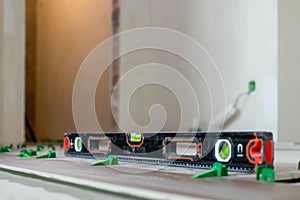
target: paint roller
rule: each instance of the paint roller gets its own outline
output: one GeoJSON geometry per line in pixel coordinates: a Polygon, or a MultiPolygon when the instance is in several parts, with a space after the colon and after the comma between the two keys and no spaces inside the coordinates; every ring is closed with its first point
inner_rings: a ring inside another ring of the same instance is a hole
{"type": "Polygon", "coordinates": [[[213,128],[217,128],[219,129],[225,127],[231,118],[232,119],[238,112],[238,105],[241,99],[248,96],[253,92],[255,91],[256,85],[255,81],[250,81],[248,87],[248,91],[243,93],[239,94],[235,100],[234,104],[229,105],[224,112],[220,113],[213,121],[212,126],[213,128]]]}

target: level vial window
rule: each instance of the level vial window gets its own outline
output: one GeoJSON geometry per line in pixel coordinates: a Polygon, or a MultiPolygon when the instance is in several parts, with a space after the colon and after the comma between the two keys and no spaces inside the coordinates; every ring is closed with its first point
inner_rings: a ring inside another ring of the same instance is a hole
{"type": "Polygon", "coordinates": [[[131,133],[130,136],[130,141],[133,142],[141,142],[142,140],[142,134],[135,133],[131,133]]]}
{"type": "Polygon", "coordinates": [[[83,146],[82,141],[83,140],[79,137],[76,137],[75,140],[75,151],[77,152],[81,152],[83,146]]]}
{"type": "Polygon", "coordinates": [[[227,139],[220,139],[216,142],[215,147],[215,158],[220,162],[229,162],[229,161],[231,158],[232,145],[230,141],[227,139]]]}
{"type": "Polygon", "coordinates": [[[176,145],[176,151],[177,155],[188,156],[195,156],[196,154],[196,145],[195,143],[187,142],[177,142],[176,145]]]}
{"type": "Polygon", "coordinates": [[[222,159],[227,159],[230,155],[230,147],[228,143],[226,142],[221,142],[220,146],[219,147],[219,154],[222,159]]]}

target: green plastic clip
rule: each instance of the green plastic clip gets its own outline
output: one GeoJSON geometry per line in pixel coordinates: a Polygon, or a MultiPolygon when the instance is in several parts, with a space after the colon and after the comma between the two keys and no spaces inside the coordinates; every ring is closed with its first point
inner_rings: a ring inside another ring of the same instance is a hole
{"type": "Polygon", "coordinates": [[[21,149],[25,148],[26,150],[27,146],[26,144],[22,144],[21,147],[21,149]]]}
{"type": "Polygon", "coordinates": [[[0,149],[0,153],[11,152],[12,150],[13,149],[9,146],[3,147],[1,145],[0,149]]]}
{"type": "Polygon", "coordinates": [[[24,153],[28,154],[28,151],[26,150],[21,150],[20,153],[24,153]]]}
{"type": "Polygon", "coordinates": [[[12,150],[13,149],[9,146],[5,146],[7,147],[4,147],[4,152],[11,152],[12,150]]]}
{"type": "Polygon", "coordinates": [[[29,151],[25,150],[22,150],[21,149],[20,154],[16,155],[23,158],[28,158],[32,156],[37,156],[37,151],[36,151],[32,149],[27,150],[29,151]]]}
{"type": "Polygon", "coordinates": [[[56,152],[52,151],[48,151],[48,153],[40,156],[37,156],[36,159],[51,158],[56,158],[56,152]]]}
{"type": "Polygon", "coordinates": [[[26,153],[21,153],[17,155],[18,157],[25,158],[30,158],[30,155],[26,153]]]}
{"type": "Polygon", "coordinates": [[[20,154],[16,155],[23,158],[29,158],[30,157],[27,150],[22,150],[21,149],[20,154]]]}
{"type": "Polygon", "coordinates": [[[38,145],[37,147],[37,151],[40,152],[44,151],[44,146],[42,145],[38,145]]]}
{"type": "Polygon", "coordinates": [[[32,156],[37,156],[37,151],[33,150],[34,149],[29,149],[28,152],[29,155],[32,156]]]}
{"type": "Polygon", "coordinates": [[[48,147],[49,148],[53,149],[51,150],[53,151],[57,150],[56,149],[54,145],[53,144],[49,144],[48,147]]]}
{"type": "Polygon", "coordinates": [[[260,174],[261,176],[261,180],[264,182],[266,182],[269,177],[270,182],[274,182],[275,180],[275,174],[273,169],[271,168],[267,168],[262,166],[258,166],[256,169],[256,180],[260,180],[260,174]]]}
{"type": "Polygon", "coordinates": [[[213,177],[217,177],[228,176],[228,174],[227,167],[221,163],[217,162],[216,161],[213,165],[212,169],[208,171],[203,172],[199,174],[197,174],[191,177],[191,178],[196,179],[200,178],[213,177]]]}
{"type": "Polygon", "coordinates": [[[298,163],[298,170],[300,170],[300,160],[298,163]]]}
{"type": "Polygon", "coordinates": [[[97,162],[94,163],[89,166],[99,166],[114,165],[118,165],[118,161],[117,157],[113,156],[114,155],[109,155],[107,159],[103,161],[97,162]]]}

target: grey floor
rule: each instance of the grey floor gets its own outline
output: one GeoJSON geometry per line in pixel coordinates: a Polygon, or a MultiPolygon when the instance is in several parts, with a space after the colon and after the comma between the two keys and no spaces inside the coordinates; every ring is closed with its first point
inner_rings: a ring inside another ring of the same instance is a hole
{"type": "Polygon", "coordinates": [[[41,180],[27,177],[6,172],[0,170],[0,182],[1,192],[0,199],[7,200],[17,200],[21,199],[28,200],[46,200],[51,199],[76,200],[87,199],[91,200],[98,199],[103,199],[107,200],[118,199],[123,200],[132,199],[132,197],[128,198],[123,196],[117,196],[116,194],[112,194],[94,190],[89,190],[77,187],[60,184],[41,180]]]}

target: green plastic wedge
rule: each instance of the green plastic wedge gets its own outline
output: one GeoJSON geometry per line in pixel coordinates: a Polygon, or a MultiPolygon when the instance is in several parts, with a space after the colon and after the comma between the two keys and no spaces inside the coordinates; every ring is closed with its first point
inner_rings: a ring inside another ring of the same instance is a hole
{"type": "Polygon", "coordinates": [[[199,174],[197,174],[191,177],[191,178],[196,179],[200,178],[213,177],[217,177],[228,176],[228,174],[227,167],[221,163],[217,162],[216,161],[213,165],[212,169],[208,171],[203,172],[199,174]]]}
{"type": "Polygon", "coordinates": [[[30,155],[26,153],[21,153],[17,155],[18,157],[25,158],[30,158],[30,155]]]}
{"type": "Polygon", "coordinates": [[[114,165],[118,165],[118,161],[117,157],[113,156],[114,155],[109,155],[107,159],[103,161],[96,162],[91,164],[90,166],[99,166],[114,165]]]}
{"type": "Polygon", "coordinates": [[[300,160],[298,163],[298,170],[300,170],[300,160]]]}
{"type": "Polygon", "coordinates": [[[25,158],[29,158],[30,157],[27,150],[22,150],[21,149],[20,154],[16,155],[19,157],[25,158]]]}
{"type": "Polygon", "coordinates": [[[107,160],[103,160],[105,161],[101,161],[90,164],[90,166],[104,166],[109,165],[109,161],[107,160]]]}
{"type": "Polygon", "coordinates": [[[114,155],[110,155],[108,156],[109,164],[110,165],[118,165],[119,164],[118,161],[117,157],[113,156],[114,155]]]}
{"type": "Polygon", "coordinates": [[[52,151],[47,152],[49,153],[39,156],[37,156],[36,159],[51,158],[56,158],[56,152],[52,151]]]}

